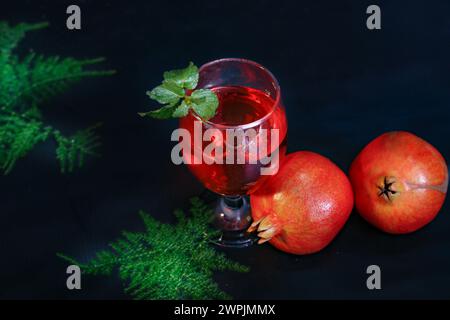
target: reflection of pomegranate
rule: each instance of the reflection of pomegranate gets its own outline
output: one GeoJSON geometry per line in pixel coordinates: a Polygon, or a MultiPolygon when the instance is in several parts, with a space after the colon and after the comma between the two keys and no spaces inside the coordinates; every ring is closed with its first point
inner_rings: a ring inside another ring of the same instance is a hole
{"type": "Polygon", "coordinates": [[[350,215],[353,205],[353,197],[351,185],[346,176],[336,165],[326,158],[313,152],[302,151],[287,155],[281,164],[278,174],[270,177],[258,190],[251,195],[252,214],[254,222],[248,231],[258,230],[259,244],[268,241],[277,248],[286,252],[297,254],[307,254],[316,252],[328,245],[341,229],[350,215]]]}
{"type": "Polygon", "coordinates": [[[448,183],[448,171],[445,161],[442,156],[435,148],[425,141],[411,133],[398,131],[386,133],[380,136],[371,142],[361,151],[352,164],[350,171],[350,177],[355,195],[355,203],[360,214],[369,222],[385,232],[397,234],[412,232],[424,226],[434,219],[444,202],[448,183]]]}

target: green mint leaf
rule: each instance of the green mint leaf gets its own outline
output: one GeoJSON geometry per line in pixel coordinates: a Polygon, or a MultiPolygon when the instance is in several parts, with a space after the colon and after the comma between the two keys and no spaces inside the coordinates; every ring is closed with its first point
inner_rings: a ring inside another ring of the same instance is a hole
{"type": "Polygon", "coordinates": [[[153,110],[148,112],[144,112],[138,113],[140,116],[144,117],[148,116],[157,119],[167,119],[172,118],[173,112],[177,109],[177,105],[166,105],[156,110],[153,110]]]}
{"type": "Polygon", "coordinates": [[[205,120],[209,120],[215,115],[217,108],[219,104],[218,98],[216,94],[210,90],[206,89],[200,89],[193,91],[190,97],[192,107],[199,116],[205,120]]]}
{"type": "Polygon", "coordinates": [[[181,88],[175,83],[171,81],[164,81],[161,85],[154,88],[154,89],[147,93],[151,99],[155,100],[162,104],[169,104],[173,105],[177,103],[180,98],[184,97],[185,93],[183,89],[181,88]]]}
{"type": "Polygon", "coordinates": [[[166,81],[172,81],[182,88],[191,90],[196,87],[198,82],[199,76],[198,68],[191,61],[186,68],[182,69],[173,70],[165,72],[163,76],[166,81]]]}
{"type": "Polygon", "coordinates": [[[185,101],[182,101],[180,105],[176,108],[172,115],[174,117],[180,118],[186,116],[188,113],[190,108],[189,105],[187,105],[185,101]]]}
{"type": "Polygon", "coordinates": [[[164,105],[162,108],[148,112],[138,113],[143,117],[147,116],[158,119],[179,118],[189,115],[189,110],[192,109],[203,119],[208,120],[214,116],[216,112],[219,103],[217,95],[209,89],[202,89],[194,90],[189,96],[189,92],[197,87],[199,76],[199,70],[191,61],[186,68],[182,69],[172,70],[164,73],[164,78],[163,83],[147,93],[150,98],[164,105]]]}

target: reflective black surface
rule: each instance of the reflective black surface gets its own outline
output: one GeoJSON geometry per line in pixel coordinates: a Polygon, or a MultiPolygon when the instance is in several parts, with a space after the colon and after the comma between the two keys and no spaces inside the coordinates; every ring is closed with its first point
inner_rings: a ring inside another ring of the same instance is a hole
{"type": "MultiPolygon", "coordinates": [[[[16,166],[10,175],[0,177],[0,298],[127,298],[117,277],[83,277],[81,291],[70,291],[65,288],[65,263],[56,257],[56,252],[63,252],[85,260],[117,237],[122,230],[142,230],[142,225],[137,213],[142,208],[164,221],[173,222],[172,209],[186,206],[189,197],[202,193],[202,187],[183,166],[174,166],[170,160],[170,134],[177,125],[176,121],[154,121],[139,118],[135,113],[147,110],[154,105],[144,92],[159,83],[163,71],[185,65],[189,59],[199,64],[222,57],[243,57],[256,61],[269,68],[279,80],[289,123],[289,151],[309,149],[329,157],[346,171],[359,150],[370,140],[385,131],[399,129],[412,131],[435,145],[448,160],[450,156],[450,64],[450,1],[376,1],[382,7],[382,30],[373,32],[365,28],[367,1],[191,1],[178,3],[174,1],[76,1],[82,10],[82,31],[68,31],[65,27],[65,9],[72,1],[1,1],[0,18],[14,23],[48,20],[52,27],[29,35],[18,52],[26,52],[30,47],[39,53],[85,57],[106,56],[105,67],[117,69],[118,74],[110,78],[88,79],[46,104],[44,113],[49,122],[66,133],[100,121],[105,122],[101,132],[103,145],[101,158],[90,160],[86,167],[70,175],[60,175],[54,154],[54,142],[42,143],[16,166]]],[[[229,256],[251,267],[250,274],[217,273],[219,286],[236,298],[284,298],[288,299],[343,298],[450,298],[450,214],[447,200],[439,216],[429,226],[411,235],[393,236],[381,233],[366,223],[355,213],[332,244],[320,253],[308,256],[292,256],[278,251],[267,244],[240,250],[225,250],[229,256]],[[366,288],[366,266],[378,264],[382,271],[382,290],[370,291],[366,288]]]]}

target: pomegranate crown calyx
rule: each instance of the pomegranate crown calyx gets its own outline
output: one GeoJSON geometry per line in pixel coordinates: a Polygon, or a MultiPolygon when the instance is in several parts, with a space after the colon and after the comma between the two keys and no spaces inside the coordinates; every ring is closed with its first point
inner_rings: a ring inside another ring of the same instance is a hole
{"type": "Polygon", "coordinates": [[[379,196],[384,198],[385,200],[392,201],[394,197],[398,195],[399,191],[394,188],[393,186],[396,182],[395,178],[391,177],[387,177],[385,176],[381,185],[377,186],[378,190],[379,190],[378,195],[379,196]]]}
{"type": "Polygon", "coordinates": [[[268,215],[256,221],[254,221],[248,229],[247,232],[257,232],[257,236],[261,239],[258,240],[258,244],[261,244],[270,240],[279,233],[279,230],[275,223],[273,216],[268,215]]]}

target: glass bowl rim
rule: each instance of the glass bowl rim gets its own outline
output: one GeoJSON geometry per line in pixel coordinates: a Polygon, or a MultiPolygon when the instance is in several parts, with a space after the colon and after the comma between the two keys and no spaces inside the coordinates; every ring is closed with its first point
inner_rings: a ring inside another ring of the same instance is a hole
{"type": "Polygon", "coordinates": [[[267,114],[260,118],[252,122],[240,125],[226,125],[215,123],[211,121],[202,119],[194,110],[191,110],[192,115],[198,120],[202,122],[209,127],[211,127],[223,130],[226,129],[246,129],[250,128],[255,127],[262,123],[269,118],[280,103],[281,95],[281,89],[277,80],[270,70],[258,63],[251,60],[246,59],[242,58],[223,58],[214,60],[204,64],[199,68],[199,75],[203,69],[217,63],[228,62],[239,62],[248,64],[261,69],[268,74],[271,79],[273,84],[276,91],[276,96],[274,100],[273,104],[270,110],[267,114]]]}

